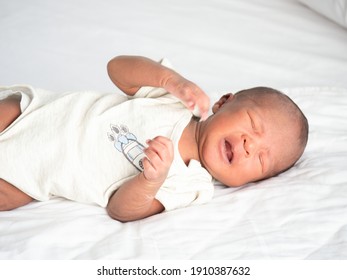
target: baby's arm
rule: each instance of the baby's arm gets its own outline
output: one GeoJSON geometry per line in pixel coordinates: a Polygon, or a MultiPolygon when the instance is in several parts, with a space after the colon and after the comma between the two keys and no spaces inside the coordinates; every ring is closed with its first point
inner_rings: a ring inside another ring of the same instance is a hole
{"type": "Polygon", "coordinates": [[[144,171],[139,174],[119,187],[117,191],[111,197],[107,206],[108,214],[114,219],[124,222],[136,220],[140,219],[162,212],[164,209],[163,205],[154,197],[166,178],[173,159],[173,145],[170,139],[160,136],[155,138],[147,141],[148,146],[145,150],[146,158],[143,159],[144,171]]]}
{"type": "MultiPolygon", "coordinates": [[[[32,198],[8,182],[0,178],[0,211],[4,211],[11,210],[16,208],[27,204],[33,200],[32,198]]],[[[12,96],[7,98],[0,101],[0,132],[4,131],[21,113],[20,104],[20,100],[16,97],[12,96]]]]}
{"type": "Polygon", "coordinates": [[[109,76],[113,83],[124,92],[129,95],[134,95],[140,87],[145,86],[160,87],[165,89],[176,97],[180,98],[189,109],[193,110],[196,105],[201,113],[202,120],[207,118],[210,101],[208,96],[195,84],[181,76],[181,75],[173,70],[145,57],[135,56],[118,56],[110,61],[107,66],[109,76]]]}

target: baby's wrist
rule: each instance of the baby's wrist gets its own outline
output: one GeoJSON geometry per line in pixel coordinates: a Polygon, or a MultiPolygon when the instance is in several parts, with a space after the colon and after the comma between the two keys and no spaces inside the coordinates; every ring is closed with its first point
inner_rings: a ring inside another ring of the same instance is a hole
{"type": "Polygon", "coordinates": [[[179,81],[182,77],[179,74],[171,69],[167,69],[163,74],[163,76],[161,80],[161,87],[163,88],[169,92],[174,92],[179,84],[178,80],[179,81]]]}
{"type": "Polygon", "coordinates": [[[160,186],[161,187],[165,180],[152,180],[147,178],[145,174],[145,172],[141,172],[138,176],[138,180],[139,180],[141,185],[143,188],[147,188],[151,190],[159,190],[160,186]]]}

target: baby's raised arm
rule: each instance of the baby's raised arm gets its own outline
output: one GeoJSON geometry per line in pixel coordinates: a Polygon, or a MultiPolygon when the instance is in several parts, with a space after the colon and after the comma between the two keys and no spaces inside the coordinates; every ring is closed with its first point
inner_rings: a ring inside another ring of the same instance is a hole
{"type": "Polygon", "coordinates": [[[202,89],[192,82],[186,79],[173,70],[162,65],[148,58],[139,56],[119,56],[112,59],[107,66],[109,76],[113,83],[126,94],[133,95],[137,92],[140,87],[145,86],[160,87],[165,89],[173,95],[181,99],[188,109],[194,110],[195,106],[199,109],[202,119],[206,119],[207,118],[210,102],[209,98],[202,89]]]}

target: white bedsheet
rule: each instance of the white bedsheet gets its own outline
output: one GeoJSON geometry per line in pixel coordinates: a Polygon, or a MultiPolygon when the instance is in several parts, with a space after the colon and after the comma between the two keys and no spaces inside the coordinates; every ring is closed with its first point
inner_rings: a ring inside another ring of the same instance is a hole
{"type": "Polygon", "coordinates": [[[228,189],[216,183],[216,192],[212,201],[206,205],[191,207],[165,213],[136,222],[122,224],[109,218],[103,208],[75,203],[57,198],[47,202],[36,202],[11,212],[0,212],[0,259],[347,259],[347,30],[294,0],[191,0],[145,1],[89,0],[30,0],[0,0],[0,84],[7,85],[22,83],[57,91],[86,89],[104,91],[114,91],[114,87],[107,77],[106,64],[109,59],[120,54],[136,54],[158,59],[168,57],[178,71],[201,86],[215,102],[221,93],[261,85],[282,89],[300,105],[308,117],[311,126],[309,143],[305,154],[294,168],[275,178],[236,189],[228,189]]]}

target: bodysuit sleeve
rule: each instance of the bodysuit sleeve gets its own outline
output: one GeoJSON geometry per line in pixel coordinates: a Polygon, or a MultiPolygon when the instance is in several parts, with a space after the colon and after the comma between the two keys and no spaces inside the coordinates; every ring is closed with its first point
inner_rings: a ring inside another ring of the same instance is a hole
{"type": "Polygon", "coordinates": [[[205,204],[213,198],[214,188],[211,175],[204,168],[203,169],[198,161],[191,160],[186,171],[177,173],[173,171],[173,175],[169,176],[160,189],[155,197],[165,206],[165,211],[169,211],[175,209],[185,207],[191,205],[205,204]]]}

